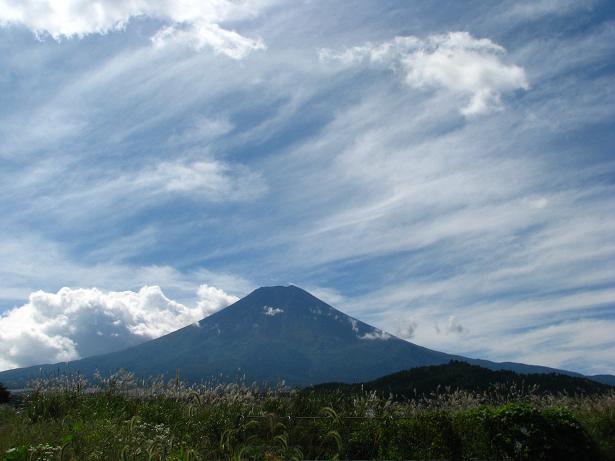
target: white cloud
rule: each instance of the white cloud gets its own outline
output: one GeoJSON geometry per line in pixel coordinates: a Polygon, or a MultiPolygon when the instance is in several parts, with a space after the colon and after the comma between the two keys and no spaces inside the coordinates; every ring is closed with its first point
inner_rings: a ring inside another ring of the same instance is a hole
{"type": "Polygon", "coordinates": [[[191,126],[177,134],[172,135],[169,139],[169,143],[173,146],[187,144],[199,144],[208,143],[219,137],[226,135],[234,129],[234,126],[228,118],[220,117],[215,118],[197,117],[191,126]]]}
{"type": "Polygon", "coordinates": [[[512,6],[503,13],[502,18],[507,20],[522,19],[533,20],[541,18],[548,15],[566,15],[581,9],[589,10],[594,2],[593,0],[529,0],[525,1],[515,1],[512,6]]]}
{"type": "Polygon", "coordinates": [[[264,315],[273,317],[284,312],[284,310],[280,308],[277,308],[269,306],[264,306],[263,309],[264,315]]]}
{"type": "Polygon", "coordinates": [[[267,48],[261,39],[252,39],[241,35],[234,31],[230,31],[222,28],[216,24],[209,24],[205,23],[192,25],[188,28],[179,28],[176,26],[169,26],[157,32],[151,39],[154,47],[161,48],[173,44],[181,44],[189,46],[198,51],[205,47],[210,47],[218,54],[223,54],[234,59],[242,59],[250,52],[256,50],[263,50],[267,48]]]}
{"type": "MultiPolygon", "coordinates": [[[[178,200],[200,203],[252,202],[264,196],[269,189],[261,174],[242,164],[225,162],[210,158],[192,159],[186,157],[173,160],[148,162],[144,165],[122,170],[100,170],[95,167],[87,171],[81,170],[56,172],[48,177],[42,177],[37,180],[40,190],[27,184],[15,184],[11,194],[36,195],[50,185],[52,180],[54,185],[62,184],[54,192],[30,203],[28,207],[17,211],[22,214],[30,214],[35,217],[42,213],[59,218],[63,225],[80,226],[90,226],[94,221],[103,219],[107,225],[119,221],[144,209],[164,206],[171,202],[178,200]]],[[[136,245],[142,246],[148,242],[137,238],[136,245]]]]}
{"type": "Polygon", "coordinates": [[[0,367],[9,368],[71,360],[121,349],[169,333],[212,314],[238,299],[219,289],[206,285],[201,285],[198,290],[198,301],[195,307],[190,307],[167,298],[159,286],[144,286],[139,291],[105,292],[95,288],[87,289],[62,288],[56,293],[38,291],[30,295],[28,303],[13,309],[0,316],[0,367]]]}
{"type": "Polygon", "coordinates": [[[318,53],[322,62],[336,62],[346,66],[355,66],[365,62],[374,66],[386,66],[402,74],[407,84],[414,88],[444,88],[453,93],[471,98],[460,111],[467,116],[486,113],[501,108],[501,95],[519,89],[529,89],[524,70],[517,65],[507,64],[502,60],[507,50],[486,38],[478,39],[466,32],[452,32],[444,35],[432,35],[424,40],[413,36],[397,37],[390,41],[379,44],[369,43],[340,52],[324,49],[318,53]]]}
{"type": "MultiPolygon", "coordinates": [[[[244,166],[236,164],[232,165],[214,160],[203,160],[191,162],[184,161],[162,162],[153,169],[143,171],[137,175],[136,182],[141,188],[159,191],[163,190],[170,193],[186,193],[195,194],[213,201],[232,200],[248,200],[260,196],[266,189],[261,177],[244,166]]],[[[131,178],[129,182],[134,183],[131,178]]]]}
{"type": "Polygon", "coordinates": [[[93,2],[85,0],[0,0],[0,24],[21,24],[33,31],[39,38],[47,34],[57,40],[64,38],[82,37],[91,34],[104,34],[124,28],[132,18],[144,16],[170,23],[155,34],[151,39],[156,46],[162,46],[171,40],[185,43],[198,50],[204,47],[208,47],[218,54],[223,54],[234,59],[242,59],[249,51],[266,48],[262,40],[245,37],[234,31],[222,28],[219,24],[228,21],[247,19],[255,16],[274,1],[270,0],[246,0],[239,2],[231,0],[104,0],[93,2]]]}
{"type": "Polygon", "coordinates": [[[202,284],[198,289],[197,294],[199,299],[197,305],[203,319],[204,318],[234,303],[239,299],[237,296],[229,295],[222,290],[206,284],[202,284]]]}
{"type": "Polygon", "coordinates": [[[447,333],[462,333],[464,330],[464,328],[459,322],[455,316],[449,316],[446,328],[447,333]]]}
{"type": "Polygon", "coordinates": [[[397,326],[395,330],[395,335],[401,338],[406,339],[410,339],[414,337],[416,330],[418,326],[418,323],[412,320],[405,322],[397,322],[397,326]]]}
{"type": "Polygon", "coordinates": [[[391,338],[392,336],[384,331],[380,330],[376,328],[373,328],[372,331],[366,333],[360,336],[358,336],[359,339],[368,340],[387,340],[391,338]]]}
{"type": "Polygon", "coordinates": [[[62,215],[64,221],[83,219],[85,209],[91,220],[92,212],[105,214],[107,219],[119,219],[123,213],[131,214],[140,209],[158,205],[164,200],[187,199],[203,202],[235,202],[252,201],[264,195],[268,189],[260,174],[243,165],[224,162],[213,159],[203,159],[197,160],[179,159],[177,160],[157,162],[131,171],[108,173],[88,183],[88,178],[75,176],[72,184],[67,184],[66,189],[59,195],[55,196],[51,207],[43,201],[36,205],[62,215]]]}

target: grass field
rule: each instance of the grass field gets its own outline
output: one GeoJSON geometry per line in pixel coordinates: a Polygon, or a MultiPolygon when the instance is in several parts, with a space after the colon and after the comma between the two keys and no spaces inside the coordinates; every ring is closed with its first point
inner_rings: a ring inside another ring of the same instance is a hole
{"type": "Polygon", "coordinates": [[[534,389],[498,388],[479,394],[446,390],[419,398],[400,401],[371,392],[345,393],[340,392],[290,391],[281,387],[267,390],[237,384],[187,386],[177,381],[165,383],[160,379],[140,384],[128,373],[120,373],[110,378],[101,379],[95,388],[79,378],[59,378],[38,382],[32,391],[9,405],[0,405],[0,456],[5,460],[163,460],[186,460],[379,459],[420,459],[459,460],[482,459],[545,460],[615,460],[615,393],[595,396],[540,395],[534,389]]]}

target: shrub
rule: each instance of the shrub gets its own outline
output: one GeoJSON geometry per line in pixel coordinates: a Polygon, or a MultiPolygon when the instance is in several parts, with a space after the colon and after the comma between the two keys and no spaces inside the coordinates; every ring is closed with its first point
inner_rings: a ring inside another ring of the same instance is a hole
{"type": "Polygon", "coordinates": [[[493,449],[498,455],[521,461],[573,459],[579,461],[591,461],[599,458],[587,434],[569,411],[563,408],[553,408],[540,410],[528,404],[507,404],[491,412],[485,420],[493,449]]]}
{"type": "Polygon", "coordinates": [[[10,393],[2,383],[0,383],[0,404],[4,403],[8,403],[11,394],[10,393]]]}

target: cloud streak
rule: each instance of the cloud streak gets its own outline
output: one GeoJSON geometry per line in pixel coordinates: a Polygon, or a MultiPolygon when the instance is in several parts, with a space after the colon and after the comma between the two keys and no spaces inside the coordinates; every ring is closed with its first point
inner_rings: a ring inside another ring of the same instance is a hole
{"type": "MultiPolygon", "coordinates": [[[[0,29],[2,54],[0,128],[0,196],[0,276],[3,307],[19,305],[36,289],[55,294],[62,286],[97,287],[102,291],[137,291],[144,285],[160,285],[168,298],[186,306],[196,306],[195,291],[202,280],[238,296],[257,286],[295,282],[361,319],[429,347],[497,360],[527,360],[584,371],[609,371],[615,355],[605,334],[584,348],[582,329],[612,318],[615,247],[612,129],[615,113],[612,67],[615,18],[605,2],[501,2],[482,9],[453,2],[436,14],[427,3],[358,1],[349,6],[318,0],[269,8],[270,3],[238,2],[243,12],[217,13],[200,23],[198,12],[184,20],[171,14],[131,16],[118,32],[88,33],[87,39],[34,40],[24,21],[0,29]],[[205,43],[200,54],[189,49],[200,44],[195,34],[201,23],[266,43],[268,52],[246,54],[243,59],[226,59],[205,43]],[[150,40],[169,27],[158,48],[150,40]],[[566,346],[566,336],[578,338],[575,351],[566,346]],[[447,330],[452,315],[463,328],[447,330]]],[[[117,4],[124,16],[134,3],[117,4]]]]}

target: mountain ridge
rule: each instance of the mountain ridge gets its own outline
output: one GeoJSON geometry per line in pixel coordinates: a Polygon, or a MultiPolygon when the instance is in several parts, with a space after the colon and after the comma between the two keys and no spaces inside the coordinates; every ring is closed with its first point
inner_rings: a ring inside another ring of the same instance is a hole
{"type": "Polygon", "coordinates": [[[509,390],[514,387],[518,390],[530,389],[537,394],[583,394],[588,395],[601,394],[611,391],[613,387],[587,378],[553,373],[520,374],[509,370],[491,370],[465,362],[453,360],[446,364],[427,366],[404,370],[380,377],[371,381],[351,384],[339,383],[324,383],[306,388],[305,391],[339,391],[352,394],[374,391],[385,396],[392,395],[397,399],[417,399],[447,390],[491,394],[509,390]]]}
{"type": "Polygon", "coordinates": [[[409,368],[447,363],[451,360],[460,360],[491,369],[506,369],[523,373],[547,373],[556,372],[574,376],[583,376],[578,373],[546,367],[508,362],[499,363],[435,351],[406,341],[347,315],[298,287],[292,285],[259,288],[231,305],[195,323],[158,338],[120,351],[57,364],[39,365],[0,372],[0,380],[10,387],[21,387],[30,379],[54,372],[61,368],[90,376],[96,371],[107,374],[124,367],[142,377],[161,375],[172,377],[179,367],[183,379],[192,382],[215,379],[234,380],[242,376],[249,382],[277,382],[281,380],[292,386],[304,386],[334,381],[345,382],[366,381],[409,368]]]}

